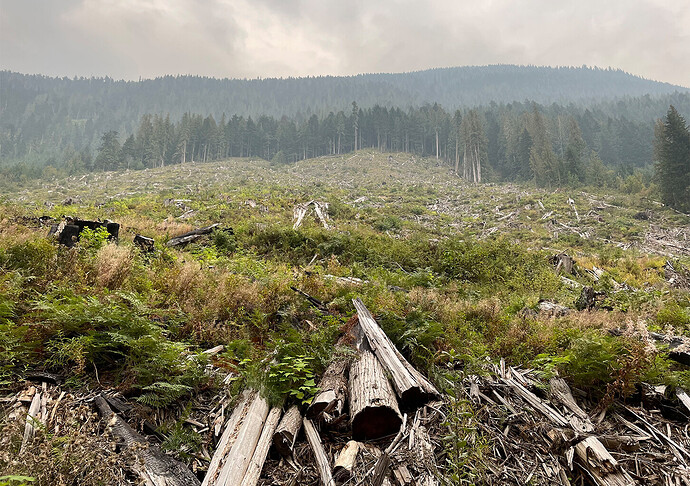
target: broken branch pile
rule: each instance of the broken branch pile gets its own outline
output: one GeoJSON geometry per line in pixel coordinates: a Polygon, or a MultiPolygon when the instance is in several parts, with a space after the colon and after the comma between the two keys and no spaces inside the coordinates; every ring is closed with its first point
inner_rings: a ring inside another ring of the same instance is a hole
{"type": "Polygon", "coordinates": [[[531,484],[619,486],[642,484],[665,485],[690,484],[689,452],[690,438],[686,427],[688,410],[679,401],[675,404],[681,420],[663,417],[658,407],[647,408],[639,402],[632,404],[616,403],[608,412],[591,413],[595,406],[581,399],[579,404],[565,381],[556,377],[551,379],[548,388],[529,371],[507,368],[503,364],[493,369],[490,377],[473,376],[466,380],[463,389],[467,398],[473,402],[481,433],[487,439],[488,451],[485,456],[488,484],[503,485],[518,485],[531,484]]]}

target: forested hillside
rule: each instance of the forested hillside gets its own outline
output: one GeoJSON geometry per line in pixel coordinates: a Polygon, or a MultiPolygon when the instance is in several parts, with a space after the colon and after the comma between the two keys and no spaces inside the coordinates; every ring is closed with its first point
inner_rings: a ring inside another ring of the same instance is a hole
{"type": "MultiPolygon", "coordinates": [[[[460,125],[469,108],[477,108],[479,119],[475,128],[483,133],[474,158],[482,160],[487,179],[528,179],[534,176],[515,152],[518,137],[525,134],[535,138],[534,117],[537,112],[544,114],[543,128],[555,154],[564,160],[568,135],[574,119],[582,133],[583,157],[596,152],[603,163],[623,172],[652,163],[653,124],[672,104],[682,113],[690,113],[690,95],[686,89],[639,78],[620,71],[583,68],[546,68],[507,66],[487,66],[429,70],[405,74],[375,74],[344,77],[238,80],[221,80],[187,76],[130,82],[105,79],[61,79],[0,72],[0,164],[6,177],[16,182],[22,178],[102,169],[153,167],[187,160],[252,155],[272,159],[281,151],[278,161],[290,161],[365,147],[406,151],[422,155],[436,155],[454,165],[457,160],[456,148],[464,150],[460,125]],[[127,145],[127,152],[95,160],[98,148],[114,143],[127,145]],[[131,145],[130,135],[135,135],[136,151],[131,145]]],[[[568,180],[561,167],[553,181],[568,180]]],[[[523,159],[529,148],[523,137],[523,159]]]]}

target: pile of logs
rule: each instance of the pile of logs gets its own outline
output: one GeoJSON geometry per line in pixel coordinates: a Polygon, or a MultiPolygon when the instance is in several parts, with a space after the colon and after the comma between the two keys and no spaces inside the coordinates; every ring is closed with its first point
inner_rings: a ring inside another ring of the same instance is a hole
{"type": "Polygon", "coordinates": [[[394,477],[400,485],[438,485],[434,448],[425,425],[431,422],[428,404],[440,397],[438,389],[406,360],[378,325],[361,300],[354,299],[358,322],[339,342],[352,344],[356,355],[351,359],[337,359],[330,364],[319,383],[320,391],[303,413],[298,406],[291,406],[285,413],[278,407],[271,408],[257,391],[245,391],[223,428],[223,432],[202,485],[215,486],[252,486],[260,484],[260,478],[271,444],[294,474],[287,484],[305,484],[310,470],[316,470],[321,485],[333,486],[358,478],[358,484],[390,484],[394,477]],[[299,436],[302,429],[310,450],[307,457],[299,453],[299,436]],[[324,442],[324,437],[337,437],[336,444],[324,442]],[[383,443],[389,444],[383,451],[378,446],[383,443]],[[414,418],[408,425],[408,412],[414,418]]]}

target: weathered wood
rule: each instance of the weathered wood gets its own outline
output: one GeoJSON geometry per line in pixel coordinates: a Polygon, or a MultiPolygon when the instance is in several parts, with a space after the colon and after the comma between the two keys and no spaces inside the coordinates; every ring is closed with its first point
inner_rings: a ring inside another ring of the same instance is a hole
{"type": "Polygon", "coordinates": [[[146,237],[138,234],[136,234],[133,240],[134,245],[141,249],[142,251],[147,252],[152,252],[154,249],[155,242],[153,238],[146,237]]]}
{"type": "Polygon", "coordinates": [[[255,391],[245,390],[242,395],[239,402],[235,407],[226,425],[203,481],[202,486],[206,486],[210,484],[214,484],[221,469],[239,433],[239,429],[255,394],[255,391]]]}
{"type": "Polygon", "coordinates": [[[399,429],[402,422],[402,418],[393,389],[387,379],[383,368],[375,356],[369,350],[363,350],[358,359],[351,365],[349,384],[350,408],[350,418],[354,440],[375,439],[396,433],[399,429]]]}
{"type": "Polygon", "coordinates": [[[572,257],[571,257],[565,253],[559,253],[561,254],[554,255],[550,258],[550,262],[555,268],[556,274],[562,273],[567,274],[574,274],[574,268],[575,262],[572,257]]]}
{"type": "Polygon", "coordinates": [[[580,465],[587,470],[598,486],[634,486],[636,483],[611,455],[596,437],[589,437],[577,443],[574,447],[574,451],[580,465]]]}
{"type": "Polygon", "coordinates": [[[306,416],[311,419],[316,419],[321,413],[326,413],[334,417],[340,416],[343,412],[345,404],[347,392],[347,371],[349,367],[349,360],[336,360],[331,363],[326,370],[318,386],[320,391],[307,409],[306,416]]]}
{"type": "Polygon", "coordinates": [[[402,426],[391,443],[377,460],[374,469],[372,482],[372,486],[381,486],[387,478],[387,474],[391,461],[391,456],[396,447],[402,440],[405,432],[407,420],[407,414],[403,418],[402,426]]]}
{"type": "Polygon", "coordinates": [[[40,422],[41,416],[40,417],[41,401],[41,392],[36,391],[31,402],[26,418],[24,433],[20,449],[20,455],[22,454],[28,444],[33,440],[35,433],[35,423],[40,422]]]}
{"type": "Polygon", "coordinates": [[[305,418],[304,423],[304,429],[307,440],[314,454],[321,481],[322,486],[335,486],[335,481],[332,476],[328,457],[325,452],[319,435],[311,420],[305,418]]]}
{"type": "Polygon", "coordinates": [[[348,480],[352,477],[352,472],[354,468],[361,444],[351,439],[341,451],[334,465],[333,472],[333,476],[336,482],[339,484],[348,480]]]}
{"type": "Polygon", "coordinates": [[[398,395],[401,399],[403,406],[412,408],[440,395],[438,391],[431,382],[418,372],[402,355],[376,322],[371,314],[361,300],[357,298],[353,302],[358,314],[360,324],[371,348],[380,362],[391,376],[393,384],[398,395]]]}
{"type": "Polygon", "coordinates": [[[241,484],[241,486],[256,486],[258,483],[272,440],[275,431],[282,413],[282,407],[274,407],[269,413],[250,462],[241,484]]]}
{"type": "Polygon", "coordinates": [[[567,418],[537,397],[536,395],[528,390],[522,385],[512,378],[502,378],[501,380],[512,388],[514,392],[536,410],[540,412],[552,421],[556,426],[565,427],[569,425],[567,418]]]}
{"type": "Polygon", "coordinates": [[[212,233],[212,231],[221,225],[217,223],[212,225],[194,230],[190,232],[186,233],[170,239],[166,244],[170,247],[181,246],[192,242],[196,240],[205,235],[212,233]]]}
{"type": "Polygon", "coordinates": [[[580,408],[575,400],[567,383],[561,377],[552,377],[550,380],[550,394],[553,399],[561,404],[575,416],[579,420],[569,420],[573,428],[582,432],[590,432],[594,430],[594,426],[591,422],[590,418],[586,412],[580,408]]]}
{"type": "Polygon", "coordinates": [[[225,459],[225,462],[215,482],[209,481],[209,486],[237,486],[241,483],[249,466],[264,426],[269,410],[268,402],[256,392],[243,420],[236,439],[225,459]]]}
{"type": "Polygon", "coordinates": [[[123,441],[126,447],[130,447],[137,459],[132,464],[133,469],[140,477],[146,486],[198,486],[200,482],[185,465],[165,454],[157,447],[148,443],[145,438],[137,432],[116,414],[112,410],[106,401],[102,396],[97,396],[93,401],[100,415],[108,421],[108,428],[111,434],[123,441]]]}
{"type": "Polygon", "coordinates": [[[299,432],[302,426],[302,416],[298,406],[294,405],[285,414],[279,424],[273,436],[273,442],[278,452],[285,457],[291,457],[293,453],[293,449],[299,432]]]}
{"type": "Polygon", "coordinates": [[[439,484],[437,478],[438,471],[436,458],[430,436],[426,427],[422,425],[418,414],[410,430],[410,437],[415,439],[411,442],[413,453],[413,464],[415,468],[419,473],[416,479],[416,484],[422,484],[431,486],[439,484]]]}
{"type": "Polygon", "coordinates": [[[676,395],[679,400],[683,405],[685,407],[686,411],[690,412],[690,397],[687,392],[681,389],[677,389],[676,391],[676,395]]]}

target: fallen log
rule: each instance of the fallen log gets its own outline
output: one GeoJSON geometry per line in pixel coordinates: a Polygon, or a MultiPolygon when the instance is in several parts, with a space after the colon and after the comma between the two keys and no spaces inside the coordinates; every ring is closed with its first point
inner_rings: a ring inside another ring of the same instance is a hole
{"type": "Polygon", "coordinates": [[[49,236],[55,234],[59,244],[69,247],[73,247],[80,238],[81,232],[86,228],[93,230],[104,228],[108,233],[108,240],[113,241],[118,241],[120,224],[116,223],[107,220],[102,222],[68,218],[59,224],[53,224],[49,231],[49,236]]]}
{"type": "Polygon", "coordinates": [[[255,393],[245,389],[239,402],[235,407],[226,425],[201,486],[206,486],[210,484],[214,484],[227,456],[235,442],[242,422],[252,401],[253,397],[255,393]]]}
{"type": "Polygon", "coordinates": [[[375,439],[396,433],[399,429],[402,422],[402,417],[396,400],[395,393],[387,379],[383,368],[375,356],[369,350],[363,350],[358,358],[351,366],[349,382],[350,410],[350,419],[352,427],[352,435],[355,440],[375,439]]]}
{"type": "Polygon", "coordinates": [[[353,302],[358,314],[360,325],[367,339],[369,345],[382,365],[391,376],[393,384],[397,393],[405,407],[414,407],[441,395],[431,382],[418,372],[402,355],[376,322],[371,314],[362,301],[358,298],[353,300],[353,302]]]}
{"type": "Polygon", "coordinates": [[[221,224],[217,223],[212,225],[194,230],[190,232],[186,233],[170,239],[167,243],[167,246],[174,247],[188,244],[200,238],[205,235],[212,233],[214,229],[218,228],[221,224]]]}
{"type": "Polygon", "coordinates": [[[97,396],[93,401],[100,415],[108,421],[108,429],[112,435],[122,440],[125,446],[132,449],[137,459],[132,466],[146,486],[198,486],[200,482],[185,465],[165,454],[156,446],[149,444],[144,437],[137,432],[116,414],[112,410],[106,401],[102,396],[97,396]]]}
{"type": "Polygon", "coordinates": [[[335,482],[332,476],[328,457],[325,452],[318,432],[311,421],[308,419],[304,419],[304,429],[307,440],[314,453],[315,459],[321,480],[322,486],[334,486],[335,482]]]}
{"type": "Polygon", "coordinates": [[[244,417],[235,441],[224,459],[224,463],[216,479],[211,478],[207,484],[211,486],[235,486],[240,485],[247,471],[263,430],[265,422],[269,412],[269,407],[267,402],[260,394],[256,393],[244,417]]]}
{"type": "Polygon", "coordinates": [[[334,465],[333,472],[333,477],[336,483],[340,484],[349,480],[352,476],[352,474],[360,448],[360,443],[351,439],[341,451],[334,465]]]}
{"type": "Polygon", "coordinates": [[[314,399],[307,409],[306,416],[311,419],[315,419],[323,414],[328,414],[334,418],[342,415],[345,405],[347,390],[347,373],[349,366],[349,361],[345,360],[336,360],[331,363],[326,370],[319,384],[320,392],[314,399]]]}
{"type": "Polygon", "coordinates": [[[248,467],[240,486],[257,486],[271,444],[273,436],[281,416],[282,412],[282,407],[274,407],[269,413],[248,467]]]}
{"type": "Polygon", "coordinates": [[[290,408],[285,414],[279,424],[273,436],[273,443],[277,451],[283,456],[292,458],[294,446],[298,433],[302,426],[302,416],[300,412],[299,407],[295,405],[290,408]]]}

